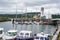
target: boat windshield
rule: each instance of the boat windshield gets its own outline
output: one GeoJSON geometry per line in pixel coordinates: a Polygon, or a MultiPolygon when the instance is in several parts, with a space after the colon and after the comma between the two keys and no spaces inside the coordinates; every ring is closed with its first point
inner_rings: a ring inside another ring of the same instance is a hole
{"type": "Polygon", "coordinates": [[[44,40],[45,38],[44,37],[40,37],[40,40],[44,40]]]}
{"type": "Polygon", "coordinates": [[[11,39],[5,39],[8,40],[13,40],[11,39]]]}
{"type": "Polygon", "coordinates": [[[10,39],[5,39],[8,40],[12,40],[10,39]]]}
{"type": "Polygon", "coordinates": [[[46,40],[50,40],[48,36],[47,38],[44,39],[46,40]]]}
{"type": "Polygon", "coordinates": [[[46,38],[42,37],[37,37],[34,39],[43,40],[46,38]]]}
{"type": "Polygon", "coordinates": [[[39,37],[36,37],[36,39],[39,39],[39,37]]]}
{"type": "Polygon", "coordinates": [[[8,32],[9,37],[10,36],[14,36],[17,35],[17,32],[8,32]]]}
{"type": "Polygon", "coordinates": [[[29,33],[24,34],[27,35],[29,35],[29,33]]]}
{"type": "Polygon", "coordinates": [[[2,34],[2,32],[4,31],[0,30],[0,34],[2,34]]]}
{"type": "Polygon", "coordinates": [[[24,33],[20,33],[20,35],[24,35],[24,33]]]}

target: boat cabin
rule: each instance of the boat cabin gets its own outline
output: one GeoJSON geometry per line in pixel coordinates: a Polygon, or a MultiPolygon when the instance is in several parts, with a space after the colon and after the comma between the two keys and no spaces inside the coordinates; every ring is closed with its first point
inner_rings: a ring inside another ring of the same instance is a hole
{"type": "Polygon", "coordinates": [[[34,39],[35,40],[49,40],[49,35],[48,34],[40,33],[39,34],[38,33],[34,39]]]}
{"type": "Polygon", "coordinates": [[[4,33],[3,32],[3,28],[0,28],[0,34],[4,33]]]}
{"type": "Polygon", "coordinates": [[[4,40],[16,40],[17,32],[19,31],[15,30],[9,30],[4,36],[4,40]]]}
{"type": "Polygon", "coordinates": [[[13,36],[17,35],[17,30],[10,30],[6,33],[8,33],[8,36],[13,36]]]}
{"type": "Polygon", "coordinates": [[[20,31],[19,36],[18,38],[17,36],[17,40],[33,40],[32,31],[20,31]]]}
{"type": "Polygon", "coordinates": [[[4,34],[4,31],[3,30],[5,29],[1,28],[0,29],[0,40],[1,40],[4,34]]]}
{"type": "Polygon", "coordinates": [[[21,31],[20,34],[20,36],[22,36],[25,37],[23,36],[27,37],[31,37],[32,33],[31,31],[21,31]]]}

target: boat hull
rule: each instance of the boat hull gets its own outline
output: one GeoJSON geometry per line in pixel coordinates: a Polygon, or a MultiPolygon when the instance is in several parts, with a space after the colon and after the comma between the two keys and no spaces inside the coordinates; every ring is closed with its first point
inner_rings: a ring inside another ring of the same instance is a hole
{"type": "Polygon", "coordinates": [[[25,38],[17,37],[16,40],[33,40],[35,38],[25,38]]]}

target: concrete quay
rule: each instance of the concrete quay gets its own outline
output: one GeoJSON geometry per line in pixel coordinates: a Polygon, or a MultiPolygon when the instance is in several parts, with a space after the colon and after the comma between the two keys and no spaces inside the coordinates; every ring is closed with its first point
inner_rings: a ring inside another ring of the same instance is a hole
{"type": "Polygon", "coordinates": [[[57,40],[58,34],[59,36],[60,28],[60,24],[57,25],[58,29],[52,39],[53,40],[57,40]]]}

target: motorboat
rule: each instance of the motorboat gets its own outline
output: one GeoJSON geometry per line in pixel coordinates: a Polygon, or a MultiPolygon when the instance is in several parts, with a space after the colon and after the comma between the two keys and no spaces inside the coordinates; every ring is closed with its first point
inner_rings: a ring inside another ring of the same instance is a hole
{"type": "Polygon", "coordinates": [[[4,31],[3,30],[5,29],[1,28],[0,29],[0,40],[1,40],[4,35],[4,31]]]}
{"type": "Polygon", "coordinates": [[[16,40],[16,38],[18,31],[16,30],[10,30],[4,34],[3,40],[16,40]]]}
{"type": "Polygon", "coordinates": [[[21,30],[16,38],[16,40],[33,40],[34,37],[33,36],[32,31],[30,31],[22,30],[22,32],[21,30]]]}
{"type": "Polygon", "coordinates": [[[35,35],[37,36],[33,39],[36,40],[50,40],[49,35],[50,34],[45,34],[42,32],[35,35]]]}
{"type": "Polygon", "coordinates": [[[41,23],[39,22],[34,21],[34,24],[39,25],[41,23]]]}
{"type": "Polygon", "coordinates": [[[24,24],[28,25],[30,23],[27,21],[25,21],[24,24]]]}

